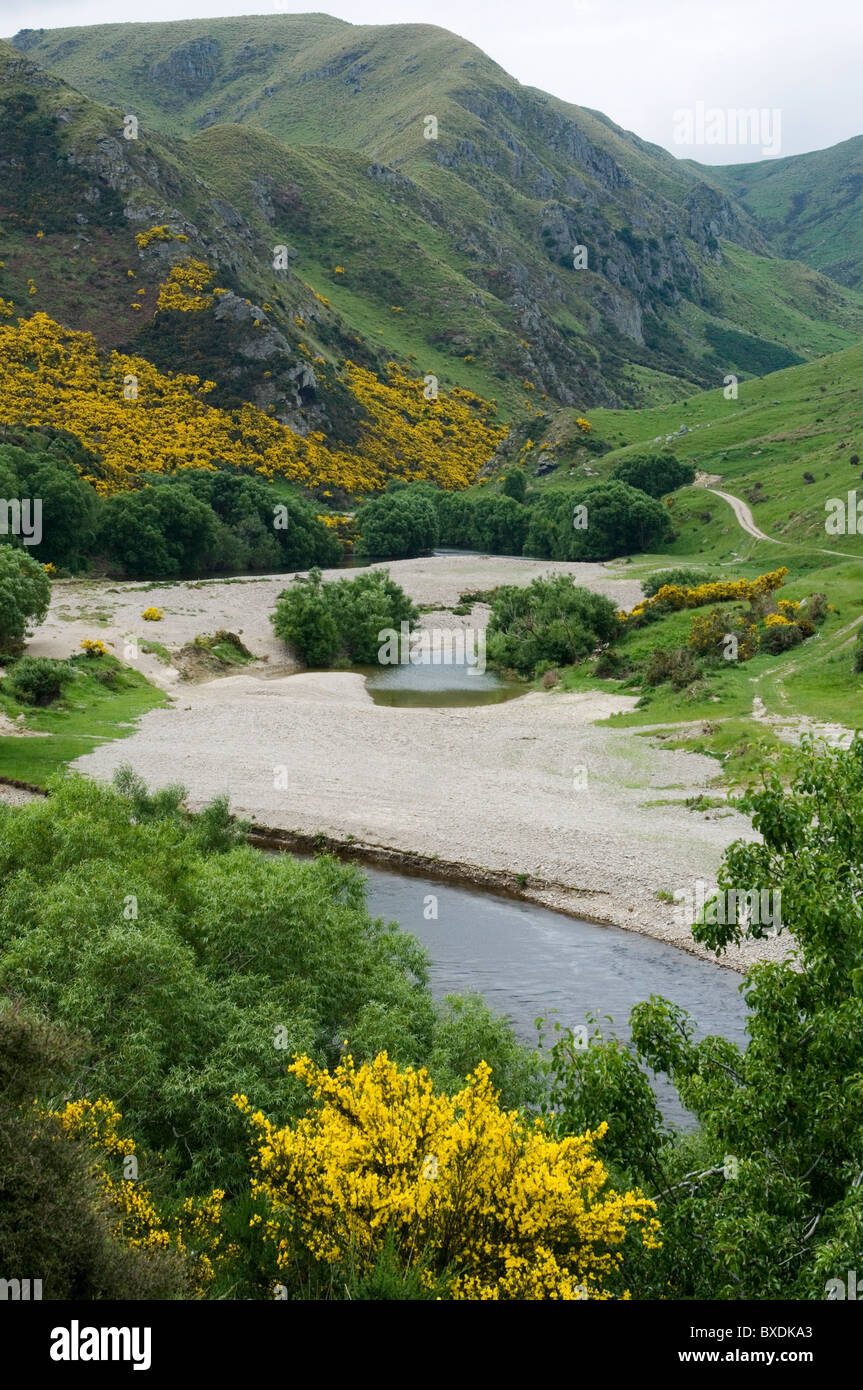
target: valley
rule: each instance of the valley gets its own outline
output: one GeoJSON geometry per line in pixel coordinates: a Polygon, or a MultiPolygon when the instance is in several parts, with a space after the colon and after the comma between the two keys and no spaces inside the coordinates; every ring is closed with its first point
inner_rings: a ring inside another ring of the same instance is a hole
{"type": "Polygon", "coordinates": [[[859,142],[737,165],[680,159],[593,109],[521,83],[471,41],[430,23],[355,24],[321,13],[106,22],[85,3],[81,26],[23,29],[0,40],[0,1278],[5,1298],[25,1269],[52,1300],[170,1305],[246,1301],[643,1301],[667,1320],[678,1304],[736,1302],[743,1322],[764,1301],[814,1304],[863,1258],[863,266],[859,142]]]}

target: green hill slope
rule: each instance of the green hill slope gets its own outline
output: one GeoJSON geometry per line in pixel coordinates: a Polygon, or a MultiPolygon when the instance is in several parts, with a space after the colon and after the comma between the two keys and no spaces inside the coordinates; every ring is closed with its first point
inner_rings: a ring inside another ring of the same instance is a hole
{"type": "Polygon", "coordinates": [[[637,405],[713,384],[728,371],[764,372],[845,346],[863,336],[863,297],[770,256],[750,214],[688,166],[591,112],[520,85],[476,48],[445,30],[426,25],[355,26],[321,15],[285,15],[22,32],[15,47],[97,99],[138,116],[143,145],[168,138],[176,157],[241,212],[262,260],[272,244],[289,243],[297,270],[338,309],[360,338],[499,399],[510,412],[532,409],[542,396],[575,407],[637,405]],[[587,270],[572,266],[575,245],[587,250],[587,270]],[[424,138],[429,115],[437,120],[437,139],[424,138]]]}
{"type": "MultiPolygon", "coordinates": [[[[823,551],[863,557],[863,532],[832,536],[825,529],[828,498],[845,498],[854,489],[863,502],[863,397],[858,386],[863,368],[863,343],[818,360],[738,384],[736,399],[727,399],[724,388],[701,392],[671,404],[632,411],[598,409],[590,413],[592,447],[599,440],[606,450],[600,457],[586,449],[573,411],[561,409],[529,427],[534,447],[520,455],[536,488],[574,487],[590,475],[607,476],[624,460],[636,454],[668,452],[697,469],[701,485],[680,489],[670,500],[677,537],[667,554],[730,562],[737,556],[757,556],[759,563],[787,563],[785,553],[807,554],[820,564],[833,563],[823,551]],[[737,521],[729,503],[707,489],[717,489],[743,501],[755,525],[769,540],[755,540],[737,521]]],[[[514,432],[508,446],[510,460],[519,456],[527,426],[514,432]]]]}
{"type": "Polygon", "coordinates": [[[698,169],[702,176],[710,178],[740,202],[756,218],[767,239],[780,255],[802,260],[842,284],[857,288],[863,284],[863,135],[821,151],[747,164],[698,169]]]}

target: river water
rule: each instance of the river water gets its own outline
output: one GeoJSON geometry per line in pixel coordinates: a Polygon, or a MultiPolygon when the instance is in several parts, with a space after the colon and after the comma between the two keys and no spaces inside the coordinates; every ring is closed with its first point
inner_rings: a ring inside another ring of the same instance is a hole
{"type": "MultiPolygon", "coordinates": [[[[431,989],[438,999],[449,993],[479,992],[495,1011],[508,1016],[519,1039],[536,1043],[535,1019],[541,1015],[571,1028],[585,1024],[588,1012],[599,1014],[602,1032],[629,1041],[628,1017],[633,1005],[653,994],[662,995],[686,1009],[697,1023],[696,1038],[717,1033],[745,1047],[746,1006],[739,989],[741,976],[661,942],[616,928],[597,926],[519,900],[402,873],[363,868],[368,880],[368,904],[371,915],[398,922],[424,944],[431,959],[431,989]]],[[[666,1118],[686,1127],[691,1121],[674,1091],[663,1079],[656,1079],[656,1091],[666,1118]]]]}

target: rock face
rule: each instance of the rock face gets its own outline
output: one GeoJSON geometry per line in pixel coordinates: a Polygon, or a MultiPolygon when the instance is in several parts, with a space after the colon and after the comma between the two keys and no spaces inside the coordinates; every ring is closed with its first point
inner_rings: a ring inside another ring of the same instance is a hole
{"type": "Polygon", "coordinates": [[[206,90],[214,81],[221,65],[221,47],[217,39],[210,37],[199,37],[180,45],[165,58],[151,65],[147,73],[149,81],[169,93],[186,97],[197,95],[206,90]]]}

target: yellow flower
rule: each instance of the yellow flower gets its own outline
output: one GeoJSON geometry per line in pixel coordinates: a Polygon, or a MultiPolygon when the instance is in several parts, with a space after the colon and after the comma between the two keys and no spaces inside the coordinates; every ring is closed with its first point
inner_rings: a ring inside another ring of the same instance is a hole
{"type": "Polygon", "coordinates": [[[142,619],[149,621],[161,621],[164,615],[162,610],[154,606],[150,606],[141,613],[142,619]]]}

